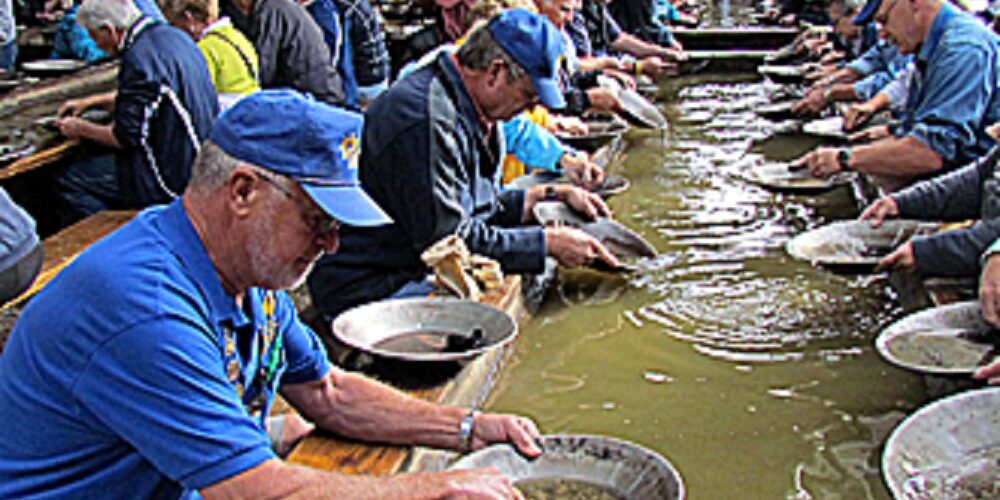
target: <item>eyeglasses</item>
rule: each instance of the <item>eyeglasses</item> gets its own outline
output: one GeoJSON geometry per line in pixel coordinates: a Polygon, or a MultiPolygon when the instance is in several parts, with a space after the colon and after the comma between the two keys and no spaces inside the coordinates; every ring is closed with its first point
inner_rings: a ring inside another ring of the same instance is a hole
{"type": "Polygon", "coordinates": [[[874,17],[874,21],[883,26],[887,23],[890,14],[899,0],[891,0],[888,6],[881,14],[874,17]]]}
{"type": "Polygon", "coordinates": [[[312,233],[318,237],[327,237],[332,233],[339,230],[342,224],[339,221],[325,213],[320,214],[315,210],[310,210],[301,201],[301,195],[297,195],[283,185],[278,176],[269,172],[255,168],[254,171],[260,178],[271,185],[286,196],[296,202],[299,208],[300,216],[303,222],[312,233]]]}

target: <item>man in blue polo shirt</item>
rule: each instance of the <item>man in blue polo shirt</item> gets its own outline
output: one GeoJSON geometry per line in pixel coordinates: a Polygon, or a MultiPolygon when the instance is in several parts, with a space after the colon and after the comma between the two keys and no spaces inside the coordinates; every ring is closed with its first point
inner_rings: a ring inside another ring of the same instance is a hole
{"type": "Polygon", "coordinates": [[[889,41],[897,46],[902,54],[915,54],[915,73],[912,77],[901,124],[874,142],[849,149],[820,148],[799,160],[800,165],[808,166],[814,175],[825,177],[843,170],[855,170],[874,175],[884,189],[894,191],[921,177],[926,177],[967,163],[987,153],[995,143],[985,132],[986,127],[1000,120],[1000,50],[996,36],[977,19],[942,0],[870,0],[856,21],[863,22],[873,18],[884,27],[889,41]]]}
{"type": "Polygon", "coordinates": [[[360,498],[434,498],[474,493],[513,496],[512,484],[494,471],[447,472],[378,478],[332,474],[288,465],[277,459],[266,432],[266,418],[276,392],[319,427],[350,438],[461,449],[478,448],[492,442],[511,441],[527,455],[538,455],[536,426],[527,418],[481,413],[420,401],[366,378],[331,367],[318,338],[297,319],[291,300],[280,290],[300,283],[319,254],[337,250],[339,223],[366,226],[390,221],[359,187],[353,162],[358,152],[361,116],[317,102],[293,91],[263,91],[243,99],[221,117],[195,163],[192,179],[183,197],[167,206],[146,210],[126,226],[91,247],[34,298],[18,320],[0,362],[0,498],[177,498],[197,492],[206,498],[272,498],[288,496],[360,498]]]}

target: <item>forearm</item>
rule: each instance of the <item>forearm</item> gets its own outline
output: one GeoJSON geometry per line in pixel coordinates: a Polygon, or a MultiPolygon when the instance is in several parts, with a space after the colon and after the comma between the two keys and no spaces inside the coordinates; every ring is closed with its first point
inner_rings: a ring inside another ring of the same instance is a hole
{"type": "Polygon", "coordinates": [[[669,51],[658,45],[648,43],[632,35],[623,32],[611,43],[611,47],[617,51],[626,53],[640,59],[645,57],[654,56],[667,56],[669,51]]]}
{"type": "Polygon", "coordinates": [[[837,84],[828,88],[828,94],[831,101],[852,101],[859,100],[852,84],[837,84]]]}
{"type": "Polygon", "coordinates": [[[465,409],[434,404],[411,396],[388,386],[360,375],[346,372],[332,368],[329,375],[314,384],[324,384],[321,388],[312,388],[312,396],[304,398],[301,392],[293,388],[286,389],[290,402],[321,428],[339,435],[355,439],[405,445],[417,445],[451,449],[459,449],[461,445],[458,434],[460,421],[466,413],[465,409]]]}
{"type": "Polygon", "coordinates": [[[900,217],[909,218],[952,220],[970,218],[977,218],[980,210],[981,186],[978,164],[974,163],[955,171],[920,182],[892,195],[897,205],[900,217]]]}
{"type": "Polygon", "coordinates": [[[273,459],[243,473],[201,490],[200,494],[207,500],[220,500],[254,498],[290,498],[335,499],[343,498],[360,499],[425,499],[440,498],[448,494],[449,473],[422,473],[397,475],[386,477],[335,473],[289,464],[273,459]]]}
{"type": "Polygon", "coordinates": [[[114,134],[112,125],[100,125],[84,121],[79,124],[79,131],[78,136],[83,139],[86,139],[110,148],[121,149],[120,144],[114,134]]]}
{"type": "Polygon", "coordinates": [[[850,164],[851,169],[870,174],[890,177],[907,178],[915,177],[935,172],[941,169],[943,163],[941,157],[923,143],[909,136],[901,138],[891,137],[880,140],[868,145],[857,146],[853,148],[850,164]]]}
{"type": "Polygon", "coordinates": [[[110,111],[114,111],[114,104],[117,97],[117,91],[111,91],[101,94],[97,94],[87,98],[87,107],[104,109],[110,111]]]}
{"type": "Polygon", "coordinates": [[[926,237],[920,237],[913,240],[914,257],[920,274],[925,277],[936,276],[956,277],[977,276],[980,271],[980,257],[1000,235],[1000,220],[994,219],[987,221],[981,221],[969,228],[950,230],[926,237]]]}

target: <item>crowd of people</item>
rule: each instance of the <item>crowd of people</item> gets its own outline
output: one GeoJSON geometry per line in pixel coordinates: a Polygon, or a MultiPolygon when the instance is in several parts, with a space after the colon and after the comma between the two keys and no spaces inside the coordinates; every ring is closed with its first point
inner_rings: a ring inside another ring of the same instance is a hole
{"type": "MultiPolygon", "coordinates": [[[[315,306],[329,318],[350,307],[383,298],[424,295],[431,289],[420,252],[446,236],[458,235],[472,252],[495,259],[507,273],[538,272],[549,255],[568,267],[618,260],[597,239],[571,227],[540,227],[531,208],[542,200],[561,200],[590,217],[611,215],[606,203],[587,190],[605,175],[589,156],[560,142],[552,132],[585,129],[583,113],[620,111],[617,89],[634,87],[636,76],[664,77],[686,56],[667,26],[695,20],[667,2],[643,2],[643,14],[616,12],[614,3],[592,0],[440,2],[442,11],[464,6],[434,50],[419,55],[390,85],[390,59],[378,17],[368,0],[159,0],[85,0],[64,5],[56,57],[119,61],[116,90],[63,103],[56,126],[64,137],[84,140],[92,153],[72,163],[56,180],[73,219],[114,208],[145,208],[131,223],[90,247],[37,294],[23,310],[0,358],[0,497],[214,497],[286,496],[507,498],[518,495],[508,479],[489,469],[374,478],[327,473],[287,464],[280,457],[304,434],[317,427],[352,439],[466,450],[509,441],[527,456],[536,456],[538,431],[531,419],[428,403],[332,365],[316,335],[299,320],[285,290],[308,281],[315,306]],[[506,182],[535,168],[562,172],[575,183],[511,189],[506,182]],[[272,416],[270,410],[278,392],[298,413],[272,416]],[[91,107],[110,111],[111,123],[95,124],[82,116],[91,107]]],[[[9,228],[0,224],[15,277],[36,272],[41,253],[29,217],[4,198],[15,217],[9,228]]],[[[0,20],[11,17],[11,0],[1,1],[0,20]]],[[[36,16],[59,8],[54,2],[37,9],[36,16]]]]}
{"type": "MultiPolygon", "coordinates": [[[[802,115],[816,115],[828,109],[842,112],[845,128],[854,131],[849,148],[819,147],[794,163],[821,178],[845,171],[855,171],[870,175],[885,194],[862,212],[860,218],[878,227],[885,219],[896,217],[951,222],[975,220],[971,226],[914,238],[900,245],[880,261],[879,268],[915,273],[922,277],[977,277],[980,283],[979,297],[984,319],[1000,328],[1000,261],[994,256],[1000,248],[1000,228],[997,181],[1000,176],[997,124],[1000,120],[1000,42],[987,15],[978,15],[965,7],[938,0],[872,0],[863,5],[854,0],[832,0],[827,11],[840,46],[845,48],[840,62],[823,66],[823,74],[792,109],[802,115]],[[865,123],[878,112],[891,112],[891,124],[865,127],[865,123]],[[877,40],[864,33],[878,33],[877,40]]],[[[1000,381],[1000,361],[978,371],[976,377],[1000,381]]],[[[810,45],[807,34],[799,41],[804,52],[827,41],[818,35],[810,45]]]]}

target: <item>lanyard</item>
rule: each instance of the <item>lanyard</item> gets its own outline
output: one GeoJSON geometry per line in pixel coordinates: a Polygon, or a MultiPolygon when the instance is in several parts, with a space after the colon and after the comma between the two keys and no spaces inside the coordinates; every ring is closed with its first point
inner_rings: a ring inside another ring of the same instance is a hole
{"type": "Polygon", "coordinates": [[[236,332],[228,326],[223,326],[224,356],[227,378],[234,387],[241,401],[248,392],[256,396],[248,403],[243,403],[249,415],[254,416],[263,410],[266,405],[269,394],[268,389],[276,376],[283,352],[283,336],[277,334],[277,322],[275,314],[276,300],[273,291],[266,291],[261,306],[264,315],[263,324],[253,335],[258,352],[259,368],[248,382],[245,377],[244,365],[238,353],[236,332]]]}

